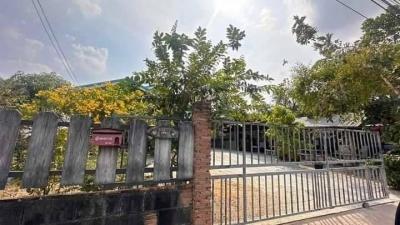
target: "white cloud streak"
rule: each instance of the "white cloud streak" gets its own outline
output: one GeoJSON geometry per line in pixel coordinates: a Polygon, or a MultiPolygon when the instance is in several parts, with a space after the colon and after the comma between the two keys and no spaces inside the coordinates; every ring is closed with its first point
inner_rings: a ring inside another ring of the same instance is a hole
{"type": "Polygon", "coordinates": [[[84,46],[80,44],[72,44],[73,52],[73,66],[79,75],[79,70],[83,70],[86,73],[95,75],[99,75],[103,74],[107,71],[108,49],[106,48],[99,48],[92,46],[84,46]]]}

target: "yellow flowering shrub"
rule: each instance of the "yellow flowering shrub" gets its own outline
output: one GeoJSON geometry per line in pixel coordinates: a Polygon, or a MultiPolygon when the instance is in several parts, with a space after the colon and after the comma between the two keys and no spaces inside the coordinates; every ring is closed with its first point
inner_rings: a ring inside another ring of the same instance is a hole
{"type": "Polygon", "coordinates": [[[121,115],[141,115],[146,114],[149,110],[149,104],[144,101],[144,94],[141,90],[131,91],[127,91],[123,89],[117,84],[109,83],[102,87],[82,88],[78,88],[67,85],[53,90],[41,91],[36,95],[36,99],[29,103],[23,104],[20,106],[20,110],[25,118],[30,118],[39,111],[50,110],[58,113],[62,115],[90,115],[94,121],[98,121],[107,116],[111,116],[112,114],[121,115]]]}

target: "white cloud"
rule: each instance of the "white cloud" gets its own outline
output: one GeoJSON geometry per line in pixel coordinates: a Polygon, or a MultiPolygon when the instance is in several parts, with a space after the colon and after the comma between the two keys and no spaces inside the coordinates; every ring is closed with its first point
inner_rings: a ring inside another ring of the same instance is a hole
{"type": "Polygon", "coordinates": [[[74,67],[77,74],[79,74],[79,70],[83,70],[85,73],[97,75],[106,73],[107,68],[108,52],[108,48],[99,48],[92,46],[84,46],[80,44],[72,44],[73,52],[74,57],[72,66],[74,67]]]}
{"type": "Polygon", "coordinates": [[[0,27],[0,37],[9,39],[16,40],[20,38],[21,38],[22,35],[18,29],[14,27],[10,27],[8,26],[6,27],[0,27]]]}
{"type": "Polygon", "coordinates": [[[74,36],[70,34],[65,34],[66,39],[67,39],[72,42],[76,41],[77,38],[74,36]]]}
{"type": "Polygon", "coordinates": [[[257,27],[259,27],[263,28],[268,31],[274,29],[277,19],[272,15],[272,11],[268,8],[264,8],[260,11],[259,16],[259,22],[257,25],[257,27]]]}
{"type": "Polygon", "coordinates": [[[292,25],[293,19],[292,21],[293,16],[297,15],[302,16],[307,16],[307,21],[312,24],[316,23],[315,22],[316,16],[316,11],[314,8],[314,4],[309,0],[284,0],[283,2],[286,7],[288,13],[289,23],[290,27],[292,25]]]}
{"type": "Polygon", "coordinates": [[[20,47],[22,47],[21,51],[24,53],[25,53],[25,57],[29,59],[34,59],[38,55],[45,45],[40,41],[35,39],[25,38],[24,41],[24,45],[20,47]]]}
{"type": "Polygon", "coordinates": [[[87,17],[91,17],[100,15],[102,13],[102,9],[100,5],[95,1],[97,0],[73,0],[73,3],[77,5],[79,8],[82,14],[87,17]]]}

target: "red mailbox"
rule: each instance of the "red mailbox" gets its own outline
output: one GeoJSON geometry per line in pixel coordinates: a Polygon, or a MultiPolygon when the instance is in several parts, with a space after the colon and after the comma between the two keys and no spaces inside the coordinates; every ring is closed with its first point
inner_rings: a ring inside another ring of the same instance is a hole
{"type": "Polygon", "coordinates": [[[104,147],[121,147],[123,142],[123,131],[115,129],[96,129],[92,131],[91,142],[94,145],[96,145],[104,147]]]}

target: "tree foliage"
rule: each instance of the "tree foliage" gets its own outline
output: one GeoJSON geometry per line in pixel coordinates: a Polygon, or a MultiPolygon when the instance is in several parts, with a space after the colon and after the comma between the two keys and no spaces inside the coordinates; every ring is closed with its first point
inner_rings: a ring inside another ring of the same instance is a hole
{"type": "Polygon", "coordinates": [[[9,78],[0,80],[0,105],[7,106],[17,106],[23,103],[28,102],[34,99],[36,94],[40,91],[45,90],[51,90],[59,87],[65,85],[70,84],[60,76],[55,73],[50,73],[28,74],[20,71],[16,73],[9,78]]]}
{"type": "Polygon", "coordinates": [[[24,117],[30,117],[39,111],[46,110],[51,110],[65,116],[77,114],[82,115],[90,115],[95,121],[99,121],[103,118],[114,114],[121,115],[142,115],[151,110],[148,103],[143,98],[143,91],[127,91],[119,86],[118,84],[111,84],[109,83],[102,87],[84,88],[76,88],[68,85],[57,88],[53,90],[39,91],[34,100],[28,103],[22,104],[20,108],[24,117]]]}
{"type": "Polygon", "coordinates": [[[191,110],[192,104],[197,101],[206,100],[211,100],[215,116],[222,116],[232,118],[238,118],[252,110],[250,102],[260,106],[264,101],[262,93],[269,90],[269,86],[265,84],[271,78],[247,68],[244,57],[236,58],[229,57],[228,50],[236,51],[241,47],[241,41],[245,36],[245,32],[231,25],[227,29],[227,42],[220,41],[215,45],[207,38],[206,29],[199,27],[195,32],[193,37],[177,32],[177,24],[175,24],[169,33],[155,32],[152,43],[154,50],[155,59],[146,59],[145,62],[147,67],[144,71],[135,73],[132,79],[136,86],[146,84],[150,86],[149,97],[164,115],[182,116],[191,110]]]}
{"type": "Polygon", "coordinates": [[[392,95],[399,96],[400,80],[400,46],[397,42],[397,37],[400,33],[400,25],[396,16],[389,12],[381,15],[376,18],[366,20],[362,25],[363,35],[359,41],[343,44],[338,40],[332,41],[332,34],[322,35],[318,34],[317,29],[310,29],[311,25],[305,24],[305,17],[295,17],[294,28],[293,30],[300,44],[313,44],[314,48],[324,57],[311,66],[299,65],[293,69],[294,76],[292,81],[293,85],[292,89],[293,97],[299,106],[300,110],[307,115],[314,116],[324,116],[329,117],[335,114],[356,113],[361,114],[365,108],[377,99],[392,95]]]}

